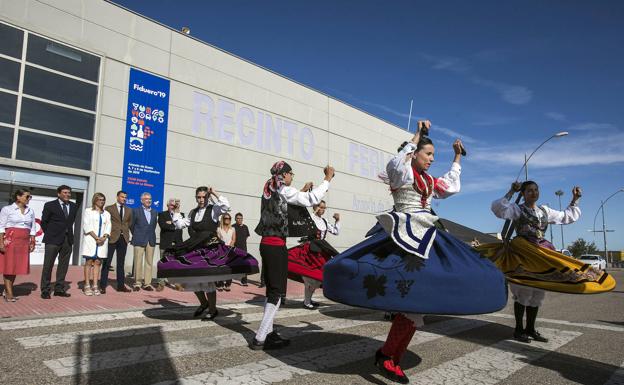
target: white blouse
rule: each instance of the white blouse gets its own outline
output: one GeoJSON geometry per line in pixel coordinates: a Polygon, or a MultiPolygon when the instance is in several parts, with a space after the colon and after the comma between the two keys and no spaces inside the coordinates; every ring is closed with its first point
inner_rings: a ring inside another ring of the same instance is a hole
{"type": "MultiPolygon", "coordinates": [[[[416,144],[412,143],[408,143],[402,150],[389,161],[386,167],[386,171],[381,173],[379,176],[385,183],[389,184],[391,189],[395,190],[407,185],[410,186],[414,184],[414,176],[413,169],[411,165],[411,155],[417,148],[416,144]]],[[[435,189],[433,193],[433,198],[440,199],[446,198],[460,191],[461,185],[460,181],[461,167],[459,163],[453,162],[450,171],[437,179],[444,184],[444,189],[435,189]]]]}
{"type": "MultiPolygon", "coordinates": [[[[546,219],[549,224],[568,224],[576,222],[580,218],[581,212],[580,208],[577,206],[569,206],[563,211],[554,210],[545,205],[541,206],[548,217],[546,219]]],[[[503,197],[503,198],[493,201],[491,207],[492,212],[499,218],[503,219],[516,220],[521,216],[522,212],[520,206],[514,202],[510,202],[507,198],[503,197]]],[[[540,217],[544,215],[542,210],[535,210],[536,215],[540,217]]]]}
{"type": "Polygon", "coordinates": [[[220,240],[221,239],[226,245],[230,246],[231,245],[235,230],[231,226],[228,231],[226,231],[220,227],[217,230],[217,234],[220,240]]]}
{"type": "MultiPolygon", "coordinates": [[[[223,214],[230,211],[230,206],[229,202],[227,198],[223,196],[219,196],[218,200],[213,202],[213,206],[211,214],[211,217],[214,222],[218,222],[219,217],[223,214]]],[[[191,218],[189,217],[183,218],[180,213],[174,213],[172,219],[176,229],[182,229],[191,226],[191,218]]],[[[205,214],[206,206],[200,209],[196,209],[194,214],[195,218],[194,217],[195,222],[201,222],[205,214]]]]}
{"type": "Polygon", "coordinates": [[[13,228],[30,229],[30,236],[36,236],[36,227],[35,214],[33,209],[27,206],[25,207],[23,215],[17,204],[13,203],[13,204],[3,207],[0,213],[0,233],[5,233],[7,228],[13,228]]]}
{"type": "Polygon", "coordinates": [[[306,207],[310,207],[320,203],[328,189],[330,184],[328,180],[324,180],[320,185],[308,192],[303,192],[292,186],[282,185],[278,192],[281,198],[290,204],[306,207]]]}
{"type": "Polygon", "coordinates": [[[326,233],[330,233],[334,235],[339,235],[340,225],[339,221],[334,224],[327,222],[327,226],[325,220],[314,213],[311,217],[314,221],[317,228],[321,233],[320,235],[320,239],[325,239],[326,233]]]}

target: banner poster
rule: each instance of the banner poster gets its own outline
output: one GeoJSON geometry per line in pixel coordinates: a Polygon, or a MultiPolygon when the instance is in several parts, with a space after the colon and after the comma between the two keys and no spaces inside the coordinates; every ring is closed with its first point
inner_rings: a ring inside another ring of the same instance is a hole
{"type": "MultiPolygon", "coordinates": [[[[56,196],[46,196],[32,195],[32,197],[28,204],[29,207],[35,212],[36,232],[35,240],[36,242],[34,251],[30,253],[30,265],[43,265],[44,261],[44,251],[45,245],[42,243],[43,239],[44,233],[41,227],[41,221],[43,210],[45,203],[58,199],[56,196]]],[[[81,234],[76,234],[76,228],[74,225],[74,234],[79,236],[81,234]]],[[[73,202],[76,203],[76,199],[69,199],[73,202]]],[[[56,266],[58,259],[54,261],[56,266]]],[[[80,213],[83,210],[79,210],[80,213]]]]}
{"type": "Polygon", "coordinates": [[[124,144],[124,153],[122,189],[128,193],[127,206],[132,207],[139,207],[141,203],[140,198],[145,191],[152,195],[152,207],[157,211],[162,211],[163,203],[168,115],[170,81],[166,79],[132,68],[130,68],[126,130],[126,136],[124,144]]]}

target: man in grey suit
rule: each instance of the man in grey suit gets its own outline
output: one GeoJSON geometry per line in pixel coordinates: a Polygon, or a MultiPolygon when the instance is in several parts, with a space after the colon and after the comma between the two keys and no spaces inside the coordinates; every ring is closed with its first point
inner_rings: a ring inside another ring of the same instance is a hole
{"type": "Polygon", "coordinates": [[[141,196],[141,207],[134,209],[131,225],[132,239],[131,243],[134,249],[134,283],[133,290],[137,292],[141,288],[148,291],[155,290],[151,284],[152,278],[153,256],[156,243],[157,212],[151,208],[152,198],[150,193],[145,192],[141,196]]]}

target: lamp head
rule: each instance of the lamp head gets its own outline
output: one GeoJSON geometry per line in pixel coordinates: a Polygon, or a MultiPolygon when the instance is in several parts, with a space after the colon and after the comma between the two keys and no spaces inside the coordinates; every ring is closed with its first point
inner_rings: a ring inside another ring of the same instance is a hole
{"type": "Polygon", "coordinates": [[[554,135],[556,137],[561,137],[565,136],[569,134],[569,132],[565,131],[561,131],[563,132],[560,132],[554,135]]]}

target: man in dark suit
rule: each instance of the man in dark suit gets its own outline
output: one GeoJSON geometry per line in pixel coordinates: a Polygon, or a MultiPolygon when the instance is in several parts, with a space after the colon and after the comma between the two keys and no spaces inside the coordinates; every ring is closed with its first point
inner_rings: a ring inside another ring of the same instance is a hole
{"type": "Polygon", "coordinates": [[[137,291],[141,288],[148,291],[155,290],[151,284],[152,278],[153,257],[156,241],[156,235],[155,231],[157,222],[157,212],[151,208],[152,198],[150,193],[145,192],[141,196],[141,207],[134,209],[133,215],[130,228],[132,232],[132,243],[134,250],[134,283],[133,290],[137,291]]]}
{"type": "Polygon", "coordinates": [[[57,188],[57,193],[58,199],[47,202],[44,206],[41,221],[41,227],[44,232],[43,243],[45,244],[44,261],[40,286],[42,299],[50,299],[52,270],[58,255],[58,261],[54,291],[54,296],[70,297],[70,294],[65,291],[65,279],[68,269],[70,257],[74,240],[73,228],[78,209],[77,205],[70,201],[71,195],[71,188],[66,185],[62,185],[57,188]]]}
{"type": "Polygon", "coordinates": [[[107,258],[102,265],[102,270],[100,283],[101,293],[105,294],[108,281],[108,275],[112,262],[113,257],[116,251],[117,256],[116,263],[116,287],[118,292],[131,292],[125,285],[125,273],[124,268],[127,249],[127,245],[130,240],[130,227],[133,215],[132,209],[126,207],[127,193],[124,191],[117,191],[116,203],[104,208],[111,214],[111,233],[109,241],[107,258]]]}
{"type": "MultiPolygon", "coordinates": [[[[158,224],[160,228],[160,257],[162,258],[163,254],[166,249],[170,248],[183,241],[183,233],[182,229],[176,229],[172,216],[177,203],[179,207],[179,200],[169,199],[167,205],[167,210],[163,211],[158,214],[158,224]]],[[[183,218],[184,218],[184,214],[180,213],[183,218]]]]}

